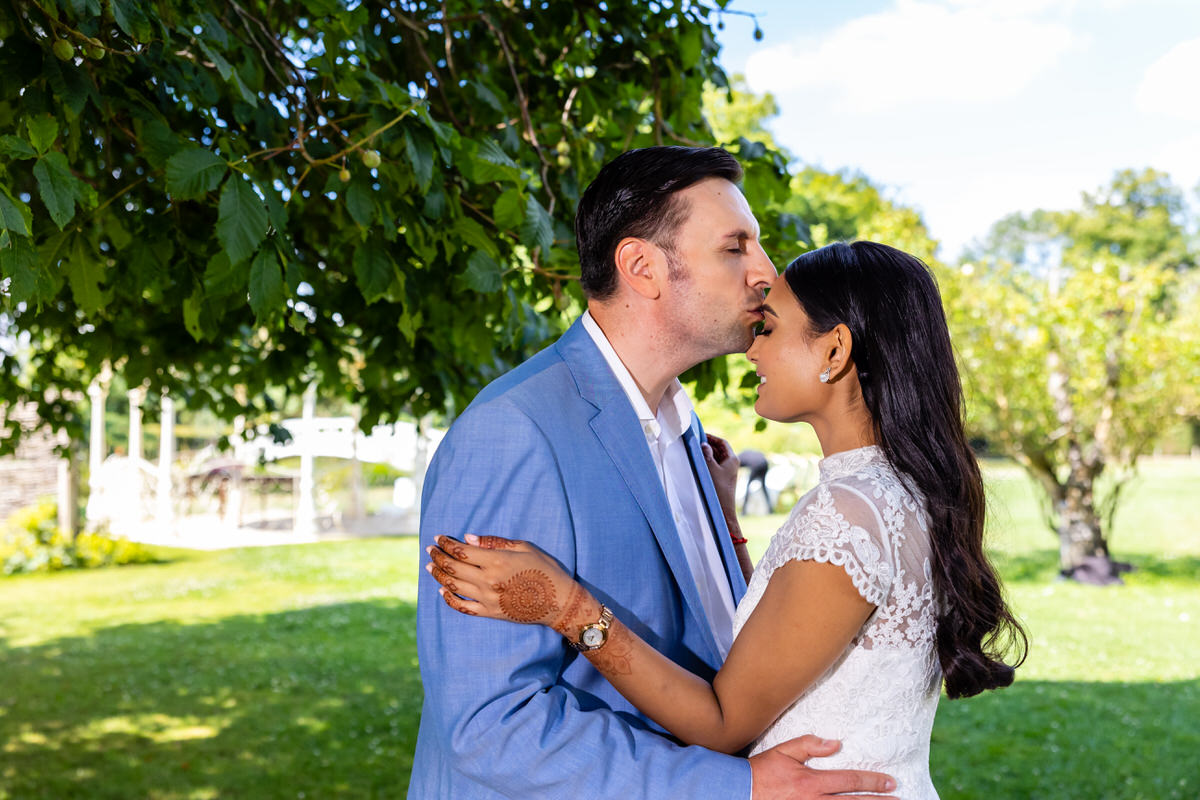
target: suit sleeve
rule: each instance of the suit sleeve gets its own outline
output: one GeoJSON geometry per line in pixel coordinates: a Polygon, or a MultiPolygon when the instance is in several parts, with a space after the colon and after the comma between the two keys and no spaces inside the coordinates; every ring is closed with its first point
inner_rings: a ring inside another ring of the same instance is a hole
{"type": "MultiPolygon", "coordinates": [[[[607,709],[582,709],[571,690],[557,681],[571,652],[558,634],[547,628],[463,616],[449,609],[436,593],[437,583],[422,570],[418,604],[418,648],[426,701],[424,725],[431,725],[459,776],[510,797],[750,798],[749,762],[696,747],[684,747],[607,709]]],[[[429,546],[436,535],[490,534],[533,541],[574,572],[575,539],[568,499],[551,447],[533,421],[502,399],[471,409],[458,420],[437,450],[426,479],[422,502],[421,547],[429,546]]]]}

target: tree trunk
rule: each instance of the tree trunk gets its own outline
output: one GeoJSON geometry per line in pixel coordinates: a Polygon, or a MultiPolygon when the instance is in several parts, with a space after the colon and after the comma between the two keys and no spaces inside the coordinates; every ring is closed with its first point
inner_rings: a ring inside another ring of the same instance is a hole
{"type": "Polygon", "coordinates": [[[1096,510],[1093,490],[1095,475],[1080,459],[1070,458],[1071,470],[1055,501],[1060,549],[1060,571],[1063,576],[1080,582],[1099,585],[1122,584],[1120,573],[1129,569],[1128,565],[1115,563],[1110,558],[1099,515],[1096,510]]]}
{"type": "MultiPolygon", "coordinates": [[[[1056,414],[1066,436],[1067,448],[1066,458],[1068,470],[1066,480],[1057,484],[1053,497],[1060,545],[1060,572],[1063,576],[1080,582],[1103,585],[1123,582],[1119,576],[1119,567],[1110,560],[1095,502],[1094,481],[1106,466],[1101,449],[1094,441],[1085,448],[1078,430],[1077,419],[1072,403],[1069,377],[1057,352],[1052,350],[1048,358],[1047,389],[1055,405],[1056,414]]],[[[1097,430],[1092,433],[1103,436],[1105,432],[1097,430]]]]}

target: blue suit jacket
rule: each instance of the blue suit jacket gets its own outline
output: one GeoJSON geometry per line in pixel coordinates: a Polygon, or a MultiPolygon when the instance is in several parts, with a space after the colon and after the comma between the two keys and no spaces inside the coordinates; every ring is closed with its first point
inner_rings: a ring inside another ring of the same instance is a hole
{"type": "MultiPolygon", "coordinates": [[[[534,541],[574,574],[629,627],[670,659],[709,679],[721,662],[658,475],[632,405],[579,321],[556,343],[487,387],[452,426],[429,467],[422,499],[421,546],[428,546],[436,535],[491,534],[534,541]]],[[[595,669],[550,629],[463,616],[449,609],[436,593],[437,583],[422,571],[418,599],[418,649],[425,696],[408,798],[412,800],[494,798],[750,798],[751,781],[748,761],[696,747],[682,747],[622,698],[595,669]]],[[[746,589],[701,451],[702,431],[694,415],[685,440],[736,602],[746,589]]]]}

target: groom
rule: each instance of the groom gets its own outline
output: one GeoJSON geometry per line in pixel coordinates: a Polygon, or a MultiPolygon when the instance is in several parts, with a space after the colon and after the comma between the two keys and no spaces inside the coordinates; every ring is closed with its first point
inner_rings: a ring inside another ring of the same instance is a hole
{"type": "MultiPolygon", "coordinates": [[[[759,244],[757,223],[736,185],[743,171],[724,150],[658,147],[627,152],[603,167],[580,201],[575,226],[588,311],[553,345],[487,387],[452,426],[430,465],[422,501],[421,544],[427,547],[436,535],[490,534],[533,541],[572,572],[627,625],[666,656],[710,680],[731,646],[733,613],[746,588],[701,450],[705,435],[676,376],[705,359],[748,349],[774,267],[759,244]]],[[[437,594],[437,581],[421,575],[418,607],[418,649],[425,696],[408,800],[496,798],[754,798],[814,798],[836,793],[889,790],[883,775],[811,770],[802,761],[834,750],[812,736],[794,740],[748,760],[679,744],[622,699],[578,651],[548,628],[474,619],[449,610],[437,594]]]]}

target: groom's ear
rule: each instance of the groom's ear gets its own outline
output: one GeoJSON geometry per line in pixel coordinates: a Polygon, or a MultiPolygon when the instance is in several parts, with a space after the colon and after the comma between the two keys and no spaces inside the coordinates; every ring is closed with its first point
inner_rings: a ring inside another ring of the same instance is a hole
{"type": "Polygon", "coordinates": [[[665,255],[660,248],[647,240],[635,237],[627,237],[617,244],[614,255],[614,260],[619,280],[639,295],[651,300],[657,300],[662,294],[668,271],[665,255]]]}

